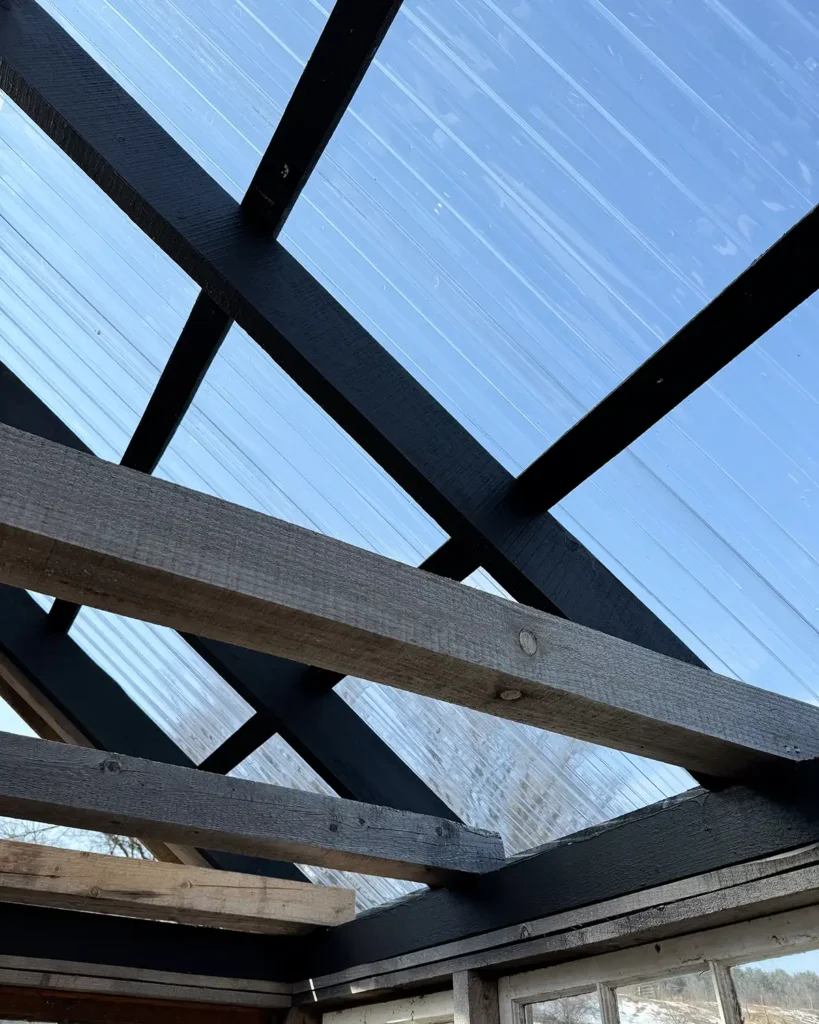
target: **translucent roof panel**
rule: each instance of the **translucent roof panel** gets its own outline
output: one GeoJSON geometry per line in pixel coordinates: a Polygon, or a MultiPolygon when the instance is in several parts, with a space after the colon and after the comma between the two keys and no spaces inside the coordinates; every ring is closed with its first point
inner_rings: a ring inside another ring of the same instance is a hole
{"type": "Polygon", "coordinates": [[[403,490],[236,325],[230,331],[156,473],[165,478],[411,564],[418,564],[447,538],[403,490]]]}
{"type": "Polygon", "coordinates": [[[238,199],[243,195],[333,5],[309,0],[66,0],[38,0],[111,75],[222,185],[238,199]]]}
{"type": "Polygon", "coordinates": [[[82,608],[69,634],[188,755],[198,765],[252,715],[251,708],[177,633],[167,628],[89,608],[82,608]]]}
{"type": "MultiPolygon", "coordinates": [[[[508,854],[518,853],[686,790],[694,784],[687,772],[678,768],[562,736],[383,685],[347,677],[335,689],[369,724],[463,820],[474,826],[500,831],[508,854]]],[[[508,596],[483,570],[470,577],[468,584],[501,596],[508,596]]]]}
{"type": "MultiPolygon", "coordinates": [[[[240,777],[329,796],[337,795],[280,735],[275,735],[230,773],[240,777]]],[[[318,884],[343,886],[356,889],[356,910],[360,911],[392,900],[424,887],[415,883],[307,865],[299,865],[301,869],[310,880],[318,884]]]]}
{"type": "Polygon", "coordinates": [[[819,298],[813,296],[628,449],[573,492],[555,511],[556,516],[679,634],[713,668],[755,685],[815,703],[819,700],[819,517],[819,362],[815,340],[819,331],[819,298]]]}
{"type": "Polygon", "coordinates": [[[192,281],[92,183],[4,94],[0,95],[0,359],[60,416],[89,447],[104,458],[120,459],[198,292],[192,281]]]}
{"type": "Polygon", "coordinates": [[[286,225],[282,240],[355,316],[512,471],[523,467],[681,326],[809,209],[815,196],[816,51],[819,20],[780,0],[659,3],[654,0],[557,0],[547,4],[485,0],[406,0],[352,104],[286,225]]]}

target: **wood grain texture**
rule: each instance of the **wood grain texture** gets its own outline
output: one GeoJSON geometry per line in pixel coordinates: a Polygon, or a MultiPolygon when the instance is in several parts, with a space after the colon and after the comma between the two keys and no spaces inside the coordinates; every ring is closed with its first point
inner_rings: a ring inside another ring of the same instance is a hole
{"type": "Polygon", "coordinates": [[[497,980],[484,978],[474,970],[467,970],[453,973],[453,998],[454,1024],[499,1024],[498,986],[497,980]]]}
{"type": "Polygon", "coordinates": [[[737,993],[729,967],[721,962],[711,960],[709,964],[711,975],[713,980],[722,1024],[743,1024],[743,1017],[737,993]]]}
{"type": "Polygon", "coordinates": [[[681,933],[658,941],[590,956],[583,955],[546,968],[501,977],[499,987],[503,1024],[512,1024],[504,1011],[508,1000],[524,1002],[546,1000],[565,993],[587,990],[598,981],[615,988],[708,969],[710,962],[743,963],[815,947],[819,936],[819,912],[815,905],[794,910],[703,930],[698,929],[685,933],[686,925],[681,923],[681,933]]]}
{"type": "Polygon", "coordinates": [[[353,890],[152,861],[123,858],[17,842],[0,840],[0,900],[24,904],[82,910],[272,934],[300,934],[316,926],[333,926],[355,917],[355,894],[353,890]]]}
{"type": "Polygon", "coordinates": [[[438,884],[448,882],[461,873],[479,873],[504,863],[502,842],[497,835],[446,820],[159,763],[0,732],[0,814],[57,824],[142,836],[167,842],[263,856],[438,884]]]}
{"type": "MultiPolygon", "coordinates": [[[[270,722],[339,796],[419,813],[459,820],[441,799],[332,688],[343,676],[241,648],[187,635],[186,640],[258,711],[268,716],[270,722]]],[[[149,726],[161,733],[144,712],[71,640],[60,641],[52,614],[47,617],[24,592],[0,586],[0,645],[14,645],[22,669],[30,675],[27,693],[58,690],[84,728],[97,723],[95,746],[159,760],[170,760],[141,747],[149,726]],[[109,698],[120,694],[124,706],[114,709],[109,698]]],[[[80,451],[88,451],[79,438],[18,378],[0,362],[0,421],[80,451]]],[[[454,545],[448,541],[424,563],[441,575],[469,575],[478,564],[463,564],[454,545]]],[[[295,867],[288,876],[280,865],[281,876],[304,880],[295,867]]],[[[252,866],[246,864],[233,870],[250,871],[252,866]]]]}
{"type": "Polygon", "coordinates": [[[819,755],[819,709],[679,662],[575,624],[435,576],[261,514],[85,455],[6,426],[0,426],[0,579],[8,583],[384,683],[532,725],[718,775],[741,776],[819,755]],[[503,699],[512,690],[520,699],[503,699]]]}
{"type": "MultiPolygon", "coordinates": [[[[612,986],[598,982],[596,988],[601,1014],[601,1020],[602,1024],[620,1024],[620,1020],[619,1009],[616,992],[612,986]]],[[[732,1024],[738,1024],[738,1022],[732,1022],[732,1024]]]]}
{"type": "MultiPolygon", "coordinates": [[[[48,628],[47,615],[26,592],[0,585],[0,678],[15,695],[23,718],[44,738],[58,737],[66,742],[109,750],[192,768],[194,764],[181,749],[72,638],[48,628]],[[44,724],[49,733],[39,732],[44,724]]],[[[146,844],[158,859],[307,882],[307,878],[295,865],[216,851],[202,851],[146,840],[146,844]]]]}

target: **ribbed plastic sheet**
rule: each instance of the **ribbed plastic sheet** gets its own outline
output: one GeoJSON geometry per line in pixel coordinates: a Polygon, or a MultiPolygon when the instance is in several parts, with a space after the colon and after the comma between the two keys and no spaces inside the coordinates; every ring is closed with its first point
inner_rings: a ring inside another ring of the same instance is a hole
{"type": "Polygon", "coordinates": [[[306,0],[40,0],[42,6],[60,21],[76,40],[224,187],[238,199],[243,195],[333,5],[306,0]]]}

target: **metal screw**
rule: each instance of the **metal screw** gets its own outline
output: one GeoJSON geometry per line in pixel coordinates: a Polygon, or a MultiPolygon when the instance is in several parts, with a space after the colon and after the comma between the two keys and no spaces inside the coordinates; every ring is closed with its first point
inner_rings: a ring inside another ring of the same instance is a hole
{"type": "Polygon", "coordinates": [[[519,634],[519,642],[522,649],[528,655],[534,655],[537,651],[537,638],[532,632],[526,629],[522,629],[519,634]]]}
{"type": "Polygon", "coordinates": [[[500,692],[499,697],[501,700],[508,701],[515,701],[520,699],[523,695],[521,691],[516,689],[508,689],[500,692]]]}
{"type": "Polygon", "coordinates": [[[281,178],[286,179],[289,174],[289,166],[285,163],[281,171],[281,178]]]}

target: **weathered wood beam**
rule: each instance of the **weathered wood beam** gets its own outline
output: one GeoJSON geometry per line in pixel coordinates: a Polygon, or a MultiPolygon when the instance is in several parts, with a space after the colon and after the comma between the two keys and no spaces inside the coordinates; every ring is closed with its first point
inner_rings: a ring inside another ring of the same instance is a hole
{"type": "Polygon", "coordinates": [[[32,738],[0,733],[0,814],[57,824],[135,835],[183,845],[205,845],[218,850],[269,857],[436,884],[451,882],[456,876],[487,871],[504,863],[502,842],[497,835],[446,820],[206,772],[32,738]]]}
{"type": "Polygon", "coordinates": [[[745,776],[819,755],[819,709],[688,665],[575,624],[453,582],[224,501],[99,460],[7,426],[0,426],[0,580],[8,583],[384,683],[528,724],[722,776],[745,776]]]}
{"type": "Polygon", "coordinates": [[[317,926],[334,926],[355,917],[355,890],[161,862],[104,855],[0,839],[0,901],[29,905],[79,910],[269,934],[301,934],[317,926]]]}
{"type": "MultiPolygon", "coordinates": [[[[445,803],[332,688],[343,676],[272,656],[189,635],[184,639],[286,739],[337,795],[354,800],[458,820],[445,803]]],[[[162,735],[160,730],[72,640],[60,637],[52,616],[47,617],[24,591],[0,586],[0,649],[15,647],[14,659],[21,673],[27,676],[25,698],[59,690],[63,703],[71,706],[74,725],[95,722],[95,739],[83,743],[148,758],[190,764],[140,746],[145,733],[162,735]],[[124,706],[114,707],[118,696],[124,706]]],[[[0,361],[0,421],[80,451],[90,452],[77,436],[0,361]]],[[[440,575],[467,574],[477,567],[464,564],[451,542],[446,542],[423,565],[440,575]]],[[[224,772],[230,756],[240,753],[231,739],[214,759],[218,766],[200,765],[207,770],[224,772]]],[[[268,863],[265,872],[291,870],[285,877],[305,880],[295,867],[268,863]]],[[[27,720],[41,737],[54,739],[54,733],[43,733],[28,714],[27,720]]],[[[247,863],[233,870],[250,871],[253,866],[247,863]]],[[[221,861],[235,855],[219,855],[221,861]]]]}
{"type": "Polygon", "coordinates": [[[454,1024],[500,1024],[497,979],[484,979],[476,970],[457,971],[453,976],[453,996],[454,1024]]]}

